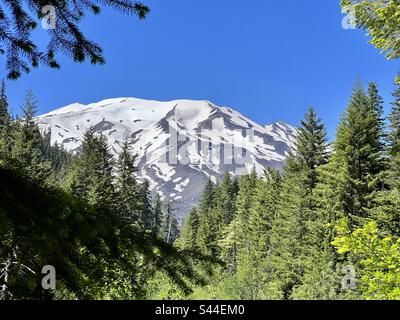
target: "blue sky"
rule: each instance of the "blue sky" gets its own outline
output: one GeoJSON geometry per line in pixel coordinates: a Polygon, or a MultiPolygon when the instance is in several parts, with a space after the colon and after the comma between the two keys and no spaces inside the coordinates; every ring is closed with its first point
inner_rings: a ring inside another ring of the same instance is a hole
{"type": "MultiPolygon", "coordinates": [[[[361,31],[343,29],[341,25],[342,16],[338,0],[245,0],[142,0],[153,10],[144,22],[106,9],[97,18],[89,15],[82,21],[82,28],[89,37],[102,45],[107,62],[105,66],[93,66],[89,64],[76,64],[63,57],[58,58],[62,65],[62,70],[38,69],[16,81],[8,82],[8,95],[13,111],[17,112],[23,101],[24,90],[30,86],[40,101],[40,114],[74,102],[88,103],[107,98],[131,96],[148,99],[167,100],[183,98],[210,100],[219,105],[232,107],[261,124],[279,120],[296,125],[302,117],[308,106],[313,105],[326,123],[332,138],[341,113],[345,107],[356,79],[378,82],[388,109],[393,79],[400,68],[399,61],[387,61],[379,51],[367,43],[367,39],[361,31]]],[[[46,40],[44,31],[39,31],[34,36],[43,45],[46,40]]]]}

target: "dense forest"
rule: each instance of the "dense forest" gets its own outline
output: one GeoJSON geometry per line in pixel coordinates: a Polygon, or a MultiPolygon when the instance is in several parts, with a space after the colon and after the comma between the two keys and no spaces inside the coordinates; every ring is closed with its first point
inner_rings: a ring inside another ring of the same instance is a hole
{"type": "Polygon", "coordinates": [[[34,121],[37,103],[32,91],[27,92],[21,118],[9,115],[5,84],[0,88],[0,299],[36,298],[45,299],[400,299],[400,87],[397,80],[390,116],[384,118],[382,101],[376,83],[370,83],[365,90],[361,82],[356,83],[352,96],[338,126],[336,139],[331,145],[328,141],[325,126],[311,107],[299,125],[295,150],[289,157],[282,173],[266,168],[262,177],[253,172],[237,178],[228,173],[217,185],[208,180],[199,204],[190,211],[181,228],[176,220],[171,203],[151,194],[148,183],[137,181],[134,156],[126,139],[116,162],[109,152],[106,138],[91,128],[86,131],[80,151],[75,154],[67,153],[62,147],[50,144],[50,132],[41,133],[34,121]],[[57,271],[57,289],[46,291],[41,286],[43,265],[53,265],[57,271]]]}
{"type": "MultiPolygon", "coordinates": [[[[383,102],[375,83],[370,83],[365,90],[361,82],[357,82],[351,98],[338,126],[336,138],[332,145],[328,143],[325,126],[311,107],[299,126],[295,152],[289,156],[283,173],[267,169],[261,178],[254,172],[236,179],[227,173],[223,181],[216,185],[209,181],[205,188],[199,205],[191,211],[184,224],[180,237],[176,242],[177,248],[195,248],[203,253],[224,261],[224,266],[216,268],[208,286],[195,288],[191,298],[198,299],[400,299],[400,111],[400,81],[394,93],[392,113],[385,119],[383,115],[383,102]]],[[[156,298],[175,298],[184,297],[170,281],[165,280],[159,286],[165,289],[156,298]]]]}
{"type": "Polygon", "coordinates": [[[116,163],[110,153],[105,137],[97,134],[92,128],[85,133],[80,153],[71,155],[58,146],[50,144],[50,132],[41,133],[33,120],[38,104],[32,92],[27,92],[21,118],[12,118],[9,113],[5,85],[3,81],[0,94],[0,299],[22,299],[26,298],[45,299],[142,299],[147,297],[149,284],[155,272],[159,272],[168,278],[184,293],[190,293],[192,284],[202,284],[206,282],[206,276],[211,273],[211,266],[216,260],[193,249],[177,249],[172,244],[179,234],[178,225],[170,203],[159,198],[152,199],[148,183],[139,183],[135,177],[135,157],[131,153],[129,140],[124,142],[122,150],[116,163]],[[44,291],[41,286],[42,266],[53,265],[57,273],[57,290],[44,291]],[[193,265],[200,265],[202,272],[196,270],[193,265]]]}
{"type": "MultiPolygon", "coordinates": [[[[117,160],[112,157],[106,138],[91,128],[86,131],[80,151],[73,154],[50,142],[50,132],[40,132],[34,120],[38,102],[31,91],[27,92],[20,117],[11,115],[4,80],[0,89],[0,300],[17,299],[266,299],[289,300],[316,299],[400,299],[400,75],[395,82],[391,112],[385,116],[377,83],[370,83],[365,87],[358,81],[340,120],[334,141],[329,143],[324,123],[311,107],[299,125],[295,151],[289,155],[283,172],[266,168],[262,177],[253,172],[237,178],[226,173],[224,179],[215,184],[210,180],[205,186],[200,202],[189,213],[182,226],[175,220],[173,203],[150,193],[149,183],[136,179],[135,156],[132,152],[129,139],[125,141],[117,160]],[[42,285],[42,267],[52,265],[57,273],[56,289],[45,290],[42,285]]],[[[57,4],[63,19],[51,36],[50,45],[45,53],[39,52],[31,37],[31,31],[36,25],[20,1],[14,1],[14,15],[0,25],[1,54],[6,54],[8,79],[16,79],[41,63],[53,68],[60,68],[54,56],[61,51],[79,63],[87,59],[94,64],[103,64],[102,48],[86,38],[76,25],[86,9],[99,13],[100,8],[91,2],[77,1],[78,6],[57,4]]],[[[399,59],[400,3],[395,0],[377,0],[371,1],[341,0],[342,10],[349,14],[356,27],[367,31],[372,43],[390,59],[399,59]]],[[[150,10],[138,2],[106,0],[105,4],[143,19],[150,10]]],[[[32,1],[32,12],[38,14],[39,2],[32,1]]]]}

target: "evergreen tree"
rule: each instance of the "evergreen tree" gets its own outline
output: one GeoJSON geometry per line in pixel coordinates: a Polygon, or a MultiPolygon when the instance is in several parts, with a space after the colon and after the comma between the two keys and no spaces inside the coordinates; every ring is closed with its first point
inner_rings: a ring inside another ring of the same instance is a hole
{"type": "Polygon", "coordinates": [[[11,150],[11,142],[12,144],[11,135],[11,119],[8,108],[8,101],[6,93],[6,87],[4,79],[1,84],[0,95],[0,164],[5,163],[11,150]]]}
{"type": "Polygon", "coordinates": [[[150,185],[149,183],[146,179],[140,186],[139,190],[140,206],[140,214],[139,218],[141,227],[144,230],[152,230],[154,222],[153,211],[152,199],[150,189],[150,185]]]}
{"type": "Polygon", "coordinates": [[[4,126],[7,120],[8,121],[10,116],[9,114],[8,105],[8,101],[6,93],[6,85],[4,79],[1,84],[0,93],[0,127],[4,126]]]}
{"type": "Polygon", "coordinates": [[[37,101],[31,90],[28,90],[22,107],[23,119],[13,123],[13,129],[11,132],[11,139],[12,141],[10,153],[10,167],[16,169],[29,178],[41,182],[45,182],[49,177],[51,173],[50,163],[43,161],[43,156],[40,149],[41,137],[39,129],[34,120],[37,108],[37,101]]]}
{"type": "Polygon", "coordinates": [[[216,222],[213,216],[213,211],[215,204],[215,186],[211,179],[208,179],[203,191],[199,204],[198,208],[199,222],[199,226],[197,243],[197,247],[200,249],[202,253],[209,255],[213,257],[217,257],[218,252],[217,235],[217,229],[216,222]]]}
{"type": "Polygon", "coordinates": [[[233,195],[237,194],[235,208],[235,217],[231,222],[222,232],[222,238],[219,243],[221,250],[221,258],[226,262],[229,273],[234,273],[237,271],[238,257],[239,253],[249,252],[248,251],[251,245],[249,242],[249,226],[250,210],[253,203],[253,197],[255,192],[257,181],[257,175],[254,169],[251,174],[242,176],[239,180],[238,187],[233,189],[233,195]]]}
{"type": "Polygon", "coordinates": [[[54,174],[57,175],[59,180],[62,180],[65,175],[65,172],[70,164],[72,159],[72,154],[65,150],[63,146],[59,146],[57,143],[53,144],[51,142],[51,130],[46,131],[42,133],[40,137],[40,144],[39,148],[44,160],[50,162],[54,174]]]}
{"type": "Polygon", "coordinates": [[[169,200],[165,202],[164,207],[163,221],[162,228],[162,233],[164,240],[168,243],[174,243],[177,238],[178,238],[179,234],[179,225],[177,220],[173,211],[171,202],[169,200]]]}
{"type": "Polygon", "coordinates": [[[197,242],[199,223],[199,219],[198,215],[197,208],[193,207],[190,211],[184,222],[180,232],[180,236],[176,244],[181,248],[186,249],[197,249],[197,242]]]}
{"type": "Polygon", "coordinates": [[[313,258],[313,250],[321,240],[314,236],[315,226],[319,219],[316,213],[317,205],[315,198],[315,190],[320,179],[317,169],[327,162],[327,140],[325,127],[312,108],[310,108],[300,126],[297,137],[295,154],[291,155],[287,161],[283,177],[280,204],[272,223],[269,242],[271,253],[268,260],[268,268],[270,272],[269,282],[267,291],[270,298],[282,298],[287,299],[291,297],[294,288],[301,286],[303,281],[303,275],[308,271],[309,259],[313,258]]]}
{"type": "Polygon", "coordinates": [[[152,231],[154,235],[161,236],[162,227],[163,221],[163,204],[160,195],[157,193],[155,197],[153,206],[152,215],[153,222],[152,223],[152,231]]]}
{"type": "Polygon", "coordinates": [[[372,127],[372,132],[373,134],[371,138],[373,140],[375,140],[375,148],[379,151],[384,148],[383,138],[384,140],[384,130],[383,107],[383,98],[380,96],[377,84],[374,82],[370,82],[368,86],[368,96],[370,107],[372,119],[371,123],[372,127]]]}
{"type": "Polygon", "coordinates": [[[118,213],[123,216],[126,221],[139,227],[140,202],[138,186],[135,175],[136,170],[135,163],[135,156],[131,154],[131,146],[130,142],[127,138],[123,143],[121,152],[120,152],[117,165],[117,172],[116,185],[118,197],[118,213]]]}
{"type": "Polygon", "coordinates": [[[390,165],[390,170],[389,181],[390,185],[399,189],[400,189],[400,178],[399,174],[400,170],[400,73],[398,79],[396,82],[396,88],[393,93],[394,101],[392,104],[392,110],[389,116],[390,125],[389,142],[389,153],[391,158],[390,165]]]}
{"type": "Polygon", "coordinates": [[[217,186],[215,196],[215,209],[213,213],[220,230],[224,228],[229,225],[232,221],[235,215],[235,201],[236,197],[235,190],[232,179],[229,173],[226,172],[223,179],[221,183],[217,186]]]}
{"type": "Polygon", "coordinates": [[[311,191],[315,188],[318,182],[318,174],[316,168],[327,163],[328,159],[327,144],[327,134],[325,126],[316,114],[314,108],[310,107],[305,116],[305,120],[302,121],[299,128],[295,146],[297,159],[306,171],[307,181],[305,181],[307,188],[311,191]]]}
{"type": "Polygon", "coordinates": [[[70,188],[73,194],[79,198],[87,201],[96,207],[111,209],[115,204],[115,193],[113,181],[113,176],[112,172],[114,163],[112,155],[110,154],[106,139],[104,136],[96,134],[94,128],[90,127],[84,134],[82,145],[82,149],[79,155],[74,161],[70,180],[70,188]]]}
{"type": "Polygon", "coordinates": [[[370,214],[372,215],[380,230],[397,237],[400,237],[400,171],[400,81],[396,80],[396,88],[393,93],[394,101],[392,104],[392,110],[389,116],[389,127],[390,129],[388,137],[389,142],[388,146],[389,164],[387,170],[387,182],[388,188],[379,192],[375,200],[375,207],[370,210],[370,214]]]}
{"type": "MultiPolygon", "coordinates": [[[[250,203],[248,220],[242,221],[239,225],[246,225],[245,234],[241,234],[240,243],[237,261],[238,261],[237,272],[235,276],[237,284],[241,289],[240,296],[241,299],[262,299],[267,298],[265,287],[266,288],[268,273],[268,255],[270,251],[270,230],[277,213],[281,188],[281,180],[279,172],[267,169],[264,178],[254,180],[253,173],[250,177],[254,184],[250,185],[253,190],[249,199],[250,203]],[[247,241],[245,247],[243,241],[247,241]]],[[[238,198],[239,199],[242,190],[240,190],[238,198]]],[[[248,188],[246,184],[240,184],[248,188]]]]}
{"type": "Polygon", "coordinates": [[[361,83],[357,83],[354,90],[350,103],[343,117],[339,126],[336,140],[334,144],[334,155],[331,160],[330,167],[335,173],[336,181],[332,181],[334,185],[332,186],[338,196],[336,205],[330,205],[331,208],[335,207],[344,215],[350,217],[354,223],[361,224],[368,216],[368,209],[371,208],[374,197],[382,186],[382,175],[384,167],[384,151],[380,141],[383,133],[378,131],[380,121],[375,108],[371,108],[371,100],[364,92],[361,83]]]}

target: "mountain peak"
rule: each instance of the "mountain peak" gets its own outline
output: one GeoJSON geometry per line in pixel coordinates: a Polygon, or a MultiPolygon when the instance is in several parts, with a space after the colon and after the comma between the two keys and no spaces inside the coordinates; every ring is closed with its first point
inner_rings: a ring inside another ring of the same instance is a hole
{"type": "Polygon", "coordinates": [[[216,182],[220,180],[225,172],[237,175],[248,173],[254,168],[261,174],[265,167],[282,169],[287,156],[294,146],[295,128],[282,122],[278,122],[263,126],[249,119],[232,108],[220,107],[207,100],[189,100],[157,101],[125,97],[105,100],[87,105],[76,103],[55,110],[47,114],[37,117],[36,121],[42,131],[51,130],[51,142],[63,145],[65,149],[74,152],[79,152],[85,130],[91,126],[108,139],[111,151],[116,157],[120,151],[121,142],[128,137],[132,140],[132,151],[138,155],[139,178],[148,180],[153,191],[174,200],[179,208],[178,215],[183,216],[199,198],[203,182],[210,178],[216,182]]]}

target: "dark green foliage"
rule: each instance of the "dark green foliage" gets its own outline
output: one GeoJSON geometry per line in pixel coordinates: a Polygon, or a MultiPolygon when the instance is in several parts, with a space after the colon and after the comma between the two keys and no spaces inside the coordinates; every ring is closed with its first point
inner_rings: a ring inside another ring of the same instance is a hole
{"type": "Polygon", "coordinates": [[[170,201],[166,201],[164,205],[164,210],[162,226],[161,231],[161,235],[164,240],[168,243],[174,243],[177,238],[178,238],[179,234],[179,225],[177,220],[173,211],[172,205],[170,201]]]}
{"type": "Polygon", "coordinates": [[[7,101],[6,88],[5,81],[3,80],[1,85],[0,94],[0,162],[6,160],[8,154],[10,153],[12,140],[11,139],[11,117],[9,113],[8,100],[7,101]]]}
{"type": "Polygon", "coordinates": [[[6,161],[9,167],[21,172],[29,179],[33,181],[38,181],[45,182],[49,178],[51,171],[51,164],[44,159],[41,148],[41,144],[42,138],[38,128],[35,124],[34,119],[36,112],[38,103],[31,90],[28,90],[22,107],[23,119],[18,119],[11,124],[6,137],[5,140],[9,139],[9,150],[6,161]]]}
{"type": "Polygon", "coordinates": [[[4,126],[7,120],[8,122],[10,117],[8,107],[8,102],[6,92],[6,87],[4,79],[1,84],[0,93],[0,127],[4,126]]]}
{"type": "Polygon", "coordinates": [[[154,201],[153,210],[151,215],[152,217],[152,233],[155,235],[161,236],[163,220],[163,204],[159,194],[157,194],[154,201]]]}
{"type": "Polygon", "coordinates": [[[310,108],[301,124],[298,133],[296,145],[296,153],[289,157],[284,171],[279,205],[276,216],[272,223],[270,239],[271,253],[268,264],[271,274],[271,282],[269,292],[272,298],[290,298],[294,288],[302,285],[302,278],[307,271],[307,261],[312,255],[312,251],[323,239],[313,238],[314,230],[313,226],[319,218],[317,214],[317,206],[314,196],[316,187],[320,179],[317,169],[327,162],[327,140],[325,127],[312,108],[310,108]]]}
{"type": "Polygon", "coordinates": [[[40,140],[40,144],[39,148],[44,160],[50,162],[52,169],[55,174],[59,174],[68,166],[69,166],[72,160],[73,156],[68,152],[61,147],[56,144],[51,144],[51,131],[42,133],[40,140]]]}
{"type": "Polygon", "coordinates": [[[199,225],[199,218],[197,208],[192,208],[189,213],[184,222],[181,230],[179,240],[177,244],[179,247],[188,248],[186,249],[194,248],[198,249],[197,246],[198,233],[199,225]]]}
{"type": "Polygon", "coordinates": [[[302,121],[298,131],[298,135],[296,143],[296,160],[306,172],[307,181],[304,182],[308,189],[312,190],[316,185],[319,182],[316,168],[327,163],[328,159],[327,145],[327,134],[325,126],[317,116],[314,109],[311,106],[305,116],[305,120],[302,121]]]}
{"type": "Polygon", "coordinates": [[[51,145],[51,132],[40,132],[34,121],[36,102],[32,93],[28,92],[24,105],[24,118],[13,121],[8,112],[4,85],[1,92],[0,107],[3,106],[3,121],[0,128],[0,299],[36,298],[41,299],[143,299],[147,298],[176,299],[190,298],[212,299],[356,299],[376,297],[392,299],[398,296],[396,285],[397,246],[400,237],[399,148],[399,89],[395,89],[388,140],[385,135],[382,102],[376,84],[370,83],[366,93],[359,82],[340,123],[332,151],[327,142],[325,127],[313,108],[309,109],[299,127],[294,153],[290,154],[283,172],[267,169],[261,177],[255,171],[236,179],[227,173],[217,185],[210,179],[205,186],[198,206],[192,209],[184,222],[181,230],[174,213],[174,203],[151,194],[149,183],[136,181],[135,155],[131,153],[129,140],[124,141],[116,163],[110,154],[107,139],[92,128],[85,133],[81,149],[74,155],[65,152],[61,146],[51,145]],[[57,272],[57,291],[45,291],[40,288],[41,266],[55,265],[57,272]],[[342,267],[351,265],[358,271],[355,281],[363,287],[350,290],[342,286],[343,278],[342,267]],[[382,266],[375,261],[387,251],[390,257],[382,266]],[[379,248],[370,247],[371,242],[377,244],[379,248]]]}
{"type": "Polygon", "coordinates": [[[390,125],[389,142],[389,153],[391,157],[390,166],[390,179],[389,183],[393,186],[400,188],[400,178],[398,173],[400,172],[400,75],[396,83],[396,88],[393,93],[394,101],[392,104],[392,110],[389,116],[390,125]]]}
{"type": "Polygon", "coordinates": [[[371,104],[371,95],[379,96],[375,93],[366,95],[362,87],[361,83],[357,83],[354,90],[350,103],[342,119],[338,129],[337,138],[334,145],[335,153],[329,166],[337,166],[332,170],[337,170],[335,174],[337,180],[332,187],[336,189],[335,193],[338,195],[338,205],[342,213],[352,219],[357,223],[362,223],[362,220],[368,217],[368,209],[371,208],[374,195],[382,188],[382,174],[385,167],[384,158],[384,149],[381,143],[382,134],[379,108],[377,103],[371,104]]]}
{"type": "Polygon", "coordinates": [[[154,213],[152,205],[152,201],[149,182],[146,179],[141,185],[139,190],[140,212],[139,216],[139,220],[141,227],[145,230],[151,230],[153,229],[154,221],[153,213],[154,213]]]}
{"type": "Polygon", "coordinates": [[[9,0],[0,7],[0,55],[5,55],[6,64],[8,73],[8,78],[13,79],[19,78],[23,72],[29,72],[31,68],[35,68],[42,64],[54,68],[60,67],[55,59],[56,53],[61,52],[77,62],[84,62],[87,58],[93,64],[101,64],[105,63],[101,47],[86,37],[79,28],[78,24],[87,11],[97,14],[100,12],[100,6],[108,7],[129,15],[135,15],[142,19],[149,13],[149,8],[137,1],[126,0],[118,1],[111,0],[101,1],[77,1],[71,2],[57,1],[44,2],[37,0],[31,1],[9,0]],[[50,12],[41,12],[46,5],[51,5],[54,9],[53,13],[56,14],[54,24],[48,29],[49,42],[45,52],[38,48],[32,37],[32,30],[46,18],[50,12]],[[12,8],[12,10],[5,9],[12,8]]]}
{"type": "Polygon", "coordinates": [[[134,224],[139,228],[139,218],[141,211],[139,192],[139,186],[136,180],[135,173],[137,170],[135,166],[135,159],[136,157],[131,154],[131,145],[129,140],[125,140],[122,146],[122,150],[119,155],[117,166],[117,177],[116,181],[117,197],[117,209],[119,213],[127,222],[127,223],[134,224]]]}
{"type": "MultiPolygon", "coordinates": [[[[37,101],[29,90],[23,106],[23,118],[12,121],[6,108],[8,120],[1,123],[0,130],[0,299],[138,299],[146,297],[150,280],[154,273],[164,274],[184,295],[190,292],[189,284],[205,284],[205,276],[211,273],[210,263],[216,260],[205,256],[192,248],[179,250],[162,239],[160,227],[166,227],[165,239],[172,243],[178,235],[178,225],[171,208],[167,208],[167,215],[163,216],[160,198],[153,208],[148,184],[136,182],[135,156],[131,154],[129,140],[124,141],[116,167],[105,137],[90,129],[85,133],[81,149],[76,155],[71,155],[61,147],[51,144],[51,132],[40,132],[34,120],[37,101]],[[47,291],[41,288],[41,268],[46,265],[54,265],[57,273],[57,290],[47,291]],[[199,272],[193,267],[203,266],[199,272]]],[[[6,106],[5,89],[3,85],[2,106],[6,106]]]]}
{"type": "Polygon", "coordinates": [[[218,253],[217,238],[217,227],[215,221],[213,221],[214,198],[215,192],[215,186],[210,178],[205,186],[199,205],[198,210],[200,224],[198,232],[198,237],[197,242],[198,246],[203,253],[216,257],[218,253]]]}
{"type": "MultiPolygon", "coordinates": [[[[202,277],[191,269],[191,259],[208,261],[209,260],[189,250],[178,251],[170,245],[125,223],[120,215],[111,211],[100,211],[71,195],[53,187],[42,187],[34,183],[27,183],[25,179],[12,171],[0,169],[0,220],[2,221],[0,239],[0,256],[2,263],[8,261],[12,264],[6,285],[9,298],[50,298],[53,293],[42,290],[40,286],[42,266],[51,264],[56,267],[59,286],[67,288],[78,298],[102,298],[101,288],[105,285],[103,278],[109,266],[115,265],[125,273],[136,270],[135,261],[131,259],[132,255],[143,254],[147,264],[151,264],[156,269],[164,272],[186,291],[190,291],[184,279],[197,279],[197,284],[203,282],[202,277]]],[[[142,288],[135,287],[135,283],[131,283],[132,296],[139,295],[142,288]]],[[[132,280],[138,278],[138,274],[134,274],[132,280]]]]}
{"type": "Polygon", "coordinates": [[[115,204],[115,187],[113,183],[113,178],[112,173],[114,162],[112,156],[109,152],[106,137],[96,134],[93,128],[89,128],[84,134],[81,153],[75,158],[70,175],[70,189],[73,195],[85,200],[96,207],[111,209],[115,204]]]}
{"type": "Polygon", "coordinates": [[[229,173],[225,173],[224,177],[222,181],[218,186],[215,191],[215,208],[213,212],[214,218],[217,225],[223,228],[229,225],[232,221],[234,217],[235,213],[235,200],[236,196],[235,192],[236,186],[235,186],[229,173]]]}

